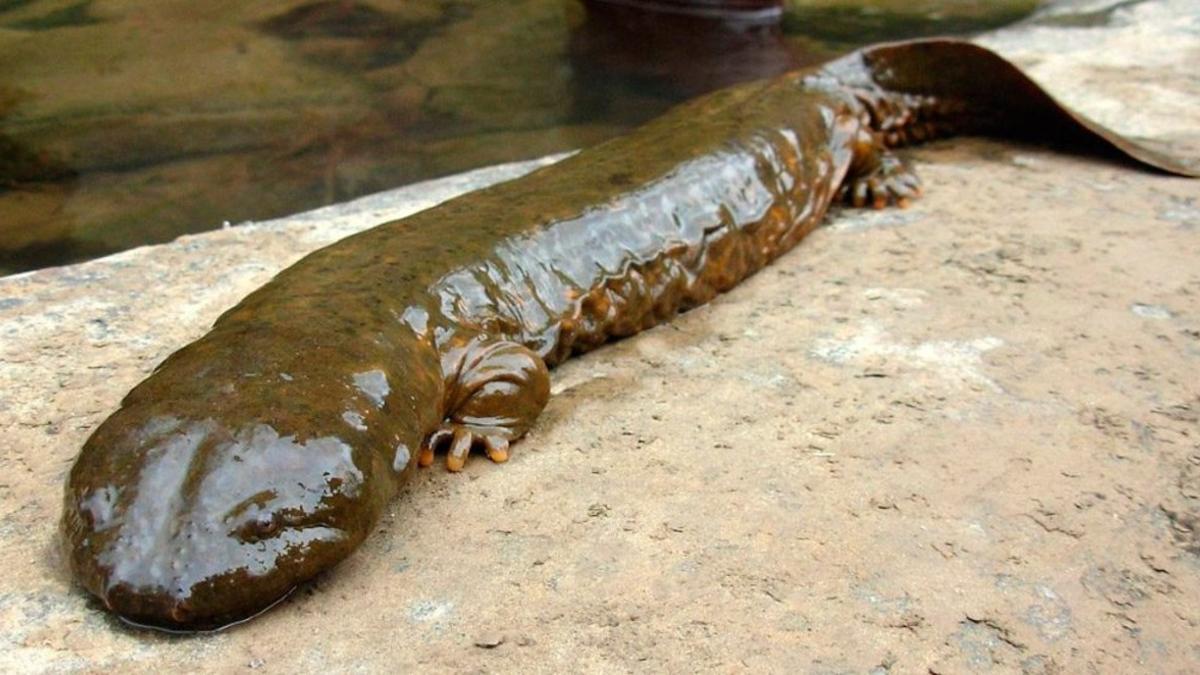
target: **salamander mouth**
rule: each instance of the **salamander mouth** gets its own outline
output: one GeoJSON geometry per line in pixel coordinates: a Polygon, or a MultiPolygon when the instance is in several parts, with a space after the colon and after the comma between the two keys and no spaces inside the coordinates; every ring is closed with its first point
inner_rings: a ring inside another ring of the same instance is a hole
{"type": "Polygon", "coordinates": [[[207,620],[195,616],[194,612],[186,601],[175,601],[169,604],[166,616],[169,620],[164,622],[164,616],[159,614],[128,612],[123,613],[119,608],[113,606],[108,600],[104,601],[109,610],[113,612],[122,623],[136,630],[150,630],[175,635],[211,634],[234,628],[255,618],[271,610],[288,599],[300,584],[290,588],[280,596],[255,612],[239,617],[221,619],[211,618],[207,620]]]}
{"type": "Polygon", "coordinates": [[[281,602],[301,584],[342,559],[353,548],[352,537],[342,530],[324,525],[310,524],[280,529],[271,539],[244,543],[228,537],[223,543],[200,544],[189,555],[167,558],[156,554],[136,561],[125,558],[119,566],[96,570],[96,575],[80,575],[99,579],[101,587],[91,589],[109,609],[130,626],[180,633],[206,632],[225,629],[261,614],[281,602]],[[220,556],[206,557],[204,552],[213,553],[220,550],[220,556]]]}

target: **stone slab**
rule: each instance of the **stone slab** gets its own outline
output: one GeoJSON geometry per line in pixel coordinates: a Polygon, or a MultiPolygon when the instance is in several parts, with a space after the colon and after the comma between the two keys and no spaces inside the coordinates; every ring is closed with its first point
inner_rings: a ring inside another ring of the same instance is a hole
{"type": "MultiPolygon", "coordinates": [[[[791,254],[719,300],[661,327],[570,362],[554,373],[554,398],[537,426],[504,467],[476,460],[460,475],[425,470],[404,490],[375,535],[347,562],[249,624],[209,636],[175,637],[127,630],[72,585],[55,546],[63,475],[87,434],[161,358],[201,334],[221,311],[305,252],[365,227],[529,168],[515,165],[427,183],[301,216],[214,232],[74,266],[0,279],[0,671],[160,671],[685,672],[1196,672],[1200,648],[1200,183],[1029,147],[962,138],[914,151],[928,195],[907,211],[843,212],[791,254]]],[[[1073,26],[1057,8],[1022,26],[983,37],[1075,106],[1122,130],[1200,153],[1200,7],[1188,0],[1069,3],[1071,11],[1102,14],[1099,25],[1073,26]]]]}

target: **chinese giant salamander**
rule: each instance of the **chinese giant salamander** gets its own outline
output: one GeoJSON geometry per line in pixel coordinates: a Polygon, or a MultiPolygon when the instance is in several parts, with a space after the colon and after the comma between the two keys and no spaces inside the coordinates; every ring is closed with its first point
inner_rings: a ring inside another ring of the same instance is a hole
{"type": "Polygon", "coordinates": [[[631,133],[510,182],[458,197],[425,211],[360,233],[306,256],[221,316],[208,334],[168,357],[88,439],[68,476],[62,531],[70,564],[81,583],[127,622],[178,630],[213,629],[252,616],[353,552],[375,525],[403,479],[444,451],[449,470],[460,470],[473,449],[503,463],[513,442],[528,430],[549,398],[548,368],[573,355],[656,325],[725,291],[798,243],[839,199],[856,206],[904,204],[920,192],[917,179],[891,148],[961,132],[1050,140],[1130,160],[1170,173],[1197,176],[1197,167],[1141,147],[1062,107],[1010,64],[982,47],[948,39],[873,46],[817,68],[723,90],[681,106],[631,133]]]}

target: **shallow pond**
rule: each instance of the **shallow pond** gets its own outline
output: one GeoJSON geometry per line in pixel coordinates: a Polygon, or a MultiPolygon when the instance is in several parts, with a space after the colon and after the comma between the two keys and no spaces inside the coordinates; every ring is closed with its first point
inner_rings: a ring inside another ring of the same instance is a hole
{"type": "Polygon", "coordinates": [[[71,262],[234,223],[283,215],[432,177],[593,144],[643,122],[681,100],[720,86],[818,62],[865,43],[936,34],[964,34],[1012,22],[1033,10],[1037,0],[790,0],[780,27],[718,31],[696,24],[642,24],[618,13],[590,13],[575,0],[263,0],[258,2],[167,0],[0,0],[0,274],[71,262]]]}

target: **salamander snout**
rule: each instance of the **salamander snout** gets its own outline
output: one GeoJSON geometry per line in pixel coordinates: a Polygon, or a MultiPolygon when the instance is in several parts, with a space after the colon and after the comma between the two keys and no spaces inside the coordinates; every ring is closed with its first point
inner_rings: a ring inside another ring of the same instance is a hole
{"type": "Polygon", "coordinates": [[[101,427],[87,444],[68,481],[64,518],[64,533],[72,566],[83,583],[111,609],[131,623],[173,630],[211,630],[257,614],[288,594],[295,586],[344,558],[363,536],[365,479],[348,444],[339,437],[284,434],[262,423],[231,430],[210,420],[192,421],[157,418],[131,429],[101,427]]]}

